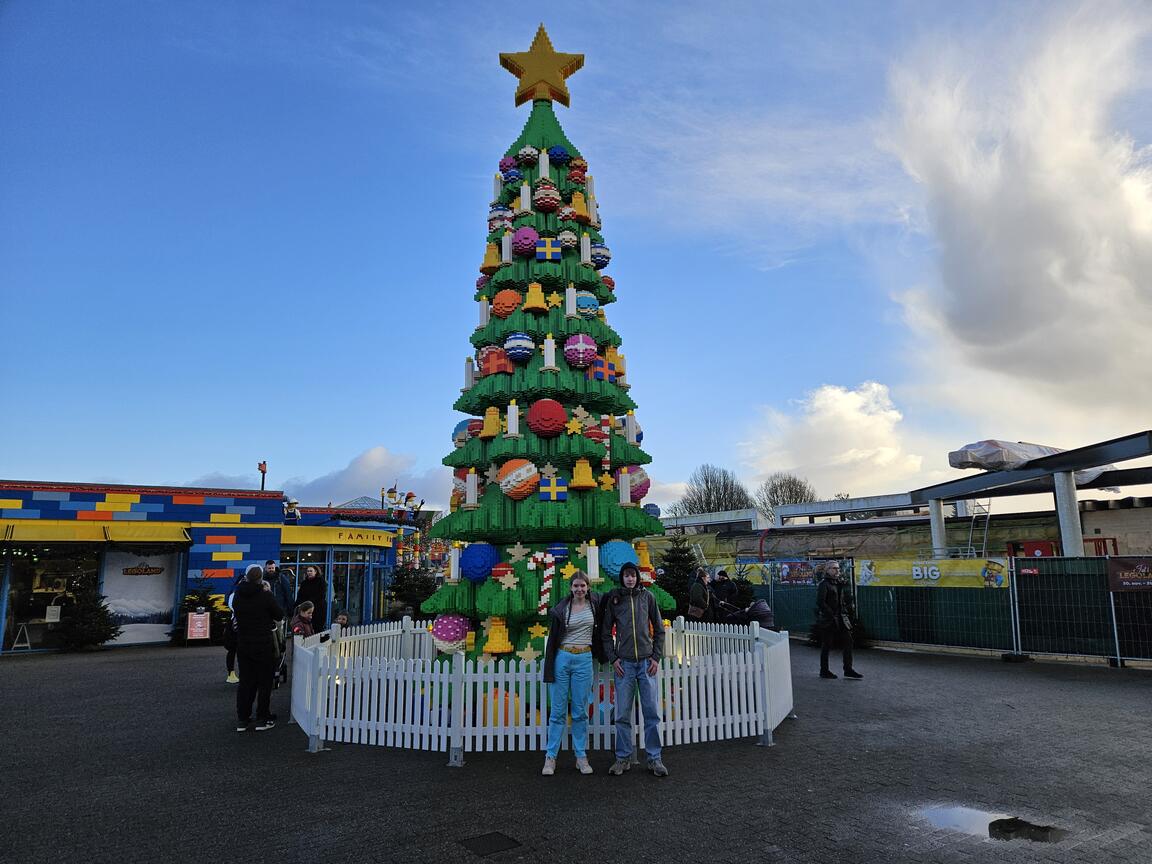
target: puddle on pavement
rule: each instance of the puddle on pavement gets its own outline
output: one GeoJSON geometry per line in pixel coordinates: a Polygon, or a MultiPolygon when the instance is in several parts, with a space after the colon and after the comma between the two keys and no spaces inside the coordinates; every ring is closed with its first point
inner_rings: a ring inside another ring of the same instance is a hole
{"type": "Polygon", "coordinates": [[[936,827],[1003,841],[1022,840],[1037,842],[1057,842],[1068,835],[1068,831],[1051,826],[1037,825],[1007,814],[962,807],[928,807],[918,812],[936,827]]]}

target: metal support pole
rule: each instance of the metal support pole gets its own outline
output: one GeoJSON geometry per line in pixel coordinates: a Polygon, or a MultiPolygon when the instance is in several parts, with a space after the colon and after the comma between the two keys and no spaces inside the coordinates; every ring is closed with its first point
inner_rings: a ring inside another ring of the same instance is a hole
{"type": "Polygon", "coordinates": [[[928,503],[930,521],[931,539],[933,550],[933,557],[941,558],[947,556],[947,541],[942,499],[930,499],[928,503]]]}
{"type": "Polygon", "coordinates": [[[1108,593],[1110,603],[1111,617],[1114,638],[1116,665],[1118,669],[1124,666],[1118,633],[1118,629],[1115,606],[1114,593],[1110,590],[1108,593]]]}
{"type": "Polygon", "coordinates": [[[1072,472],[1057,472],[1053,476],[1055,499],[1061,537],[1062,553],[1065,557],[1084,557],[1083,537],[1074,476],[1072,472]]]}

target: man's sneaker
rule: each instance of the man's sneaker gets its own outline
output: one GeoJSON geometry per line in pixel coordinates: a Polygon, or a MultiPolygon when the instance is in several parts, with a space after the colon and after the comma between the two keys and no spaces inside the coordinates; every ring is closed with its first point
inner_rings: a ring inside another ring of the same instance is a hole
{"type": "Polygon", "coordinates": [[[249,727],[250,721],[238,721],[236,727],[236,732],[245,732],[249,727]]]}
{"type": "Polygon", "coordinates": [[[576,759],[576,767],[579,772],[584,775],[589,775],[594,773],[593,769],[589,763],[588,758],[584,757],[576,759]]]}
{"type": "Polygon", "coordinates": [[[844,678],[858,680],[863,678],[862,674],[859,673],[853,669],[849,669],[844,671],[844,678]]]}
{"type": "Polygon", "coordinates": [[[649,759],[647,763],[647,770],[657,777],[665,777],[669,774],[668,770],[659,757],[655,759],[649,759]]]}
{"type": "Polygon", "coordinates": [[[228,674],[226,678],[226,683],[235,684],[239,684],[239,679],[235,672],[231,670],[228,674]]]}
{"type": "Polygon", "coordinates": [[[839,677],[835,674],[828,670],[822,670],[820,673],[820,678],[827,679],[835,679],[839,677]]]}
{"type": "Polygon", "coordinates": [[[268,718],[258,722],[255,728],[256,731],[265,731],[275,727],[276,723],[275,718],[268,718]]]}
{"type": "Polygon", "coordinates": [[[629,759],[616,759],[608,771],[609,774],[617,776],[621,775],[629,770],[631,766],[629,759]]]}
{"type": "Polygon", "coordinates": [[[556,760],[550,757],[546,757],[541,773],[544,776],[550,776],[554,775],[556,764],[556,760]]]}

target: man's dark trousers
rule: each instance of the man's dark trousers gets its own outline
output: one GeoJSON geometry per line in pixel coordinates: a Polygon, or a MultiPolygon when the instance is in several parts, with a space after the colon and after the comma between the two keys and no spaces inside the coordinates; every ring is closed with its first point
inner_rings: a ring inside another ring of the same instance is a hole
{"type": "Polygon", "coordinates": [[[835,647],[839,636],[843,647],[843,669],[847,671],[853,668],[853,642],[851,630],[833,625],[824,628],[822,639],[822,648],[820,660],[821,666],[821,671],[829,671],[829,651],[835,647]]]}

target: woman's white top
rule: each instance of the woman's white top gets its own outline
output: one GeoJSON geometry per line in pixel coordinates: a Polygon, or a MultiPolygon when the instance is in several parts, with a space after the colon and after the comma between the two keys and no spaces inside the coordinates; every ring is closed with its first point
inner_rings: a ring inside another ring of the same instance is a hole
{"type": "Polygon", "coordinates": [[[594,621],[593,609],[590,600],[582,610],[572,609],[568,622],[568,626],[563,641],[563,645],[570,645],[576,647],[591,646],[594,621]]]}

